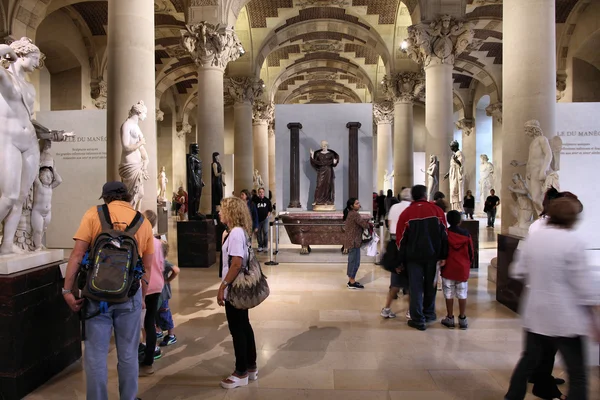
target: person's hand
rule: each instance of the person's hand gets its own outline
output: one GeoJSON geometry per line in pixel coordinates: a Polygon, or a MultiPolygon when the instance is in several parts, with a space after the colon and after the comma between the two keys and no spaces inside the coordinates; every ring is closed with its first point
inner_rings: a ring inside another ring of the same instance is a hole
{"type": "Polygon", "coordinates": [[[144,145],[146,145],[146,141],[145,137],[141,137],[138,143],[139,148],[140,147],[144,145]]]}
{"type": "Polygon", "coordinates": [[[439,263],[440,267],[444,267],[446,264],[446,260],[440,260],[439,263]]]}
{"type": "Polygon", "coordinates": [[[65,295],[64,296],[65,301],[73,312],[79,312],[83,306],[84,299],[76,299],[74,295],[70,293],[65,295]]]}
{"type": "Polygon", "coordinates": [[[217,296],[217,302],[219,306],[224,306],[225,302],[225,287],[221,285],[221,286],[219,289],[217,296]]]}

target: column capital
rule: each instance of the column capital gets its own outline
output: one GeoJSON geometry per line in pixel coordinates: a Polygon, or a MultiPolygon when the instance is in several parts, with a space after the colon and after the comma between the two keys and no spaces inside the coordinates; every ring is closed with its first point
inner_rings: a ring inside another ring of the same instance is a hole
{"type": "Polygon", "coordinates": [[[263,123],[270,124],[274,117],[274,103],[272,102],[267,103],[261,100],[255,100],[253,106],[253,123],[258,124],[263,123]]]}
{"type": "Polygon", "coordinates": [[[455,58],[466,50],[473,41],[474,33],[470,22],[462,21],[448,15],[444,15],[433,21],[420,23],[409,27],[408,30],[409,36],[407,40],[409,45],[408,50],[409,58],[422,65],[426,68],[433,65],[447,64],[454,65],[455,58]]]}
{"type": "Polygon", "coordinates": [[[362,125],[360,122],[348,122],[346,126],[349,129],[360,129],[362,125]]]}
{"type": "Polygon", "coordinates": [[[191,134],[192,132],[192,127],[191,125],[187,123],[183,123],[180,129],[176,131],[176,135],[178,139],[183,140],[185,140],[186,135],[191,134]]]}
{"type": "Polygon", "coordinates": [[[92,102],[96,108],[101,109],[106,109],[107,105],[107,83],[102,76],[94,80],[90,83],[91,91],[91,97],[93,100],[92,102]]]}
{"type": "Polygon", "coordinates": [[[395,103],[411,103],[422,96],[425,88],[425,78],[423,73],[419,72],[398,72],[384,77],[383,84],[383,91],[389,100],[395,103]]]}
{"type": "Polygon", "coordinates": [[[487,116],[496,118],[497,122],[502,123],[502,102],[499,102],[491,104],[485,109],[487,116]]]}
{"type": "Polygon", "coordinates": [[[214,25],[204,21],[199,23],[190,25],[186,25],[187,30],[181,30],[183,47],[189,52],[192,58],[199,67],[214,67],[224,70],[228,63],[236,60],[245,53],[242,44],[233,28],[219,25],[214,25]]]}
{"type": "Polygon", "coordinates": [[[373,107],[374,119],[377,124],[392,124],[394,117],[394,107],[392,102],[387,100],[379,103],[373,103],[373,107]]]}
{"type": "Polygon", "coordinates": [[[294,123],[288,123],[287,128],[291,130],[293,129],[297,129],[299,130],[303,128],[302,124],[297,122],[292,122],[294,123]]]}
{"type": "Polygon", "coordinates": [[[275,129],[272,123],[270,123],[268,127],[268,136],[270,137],[274,137],[275,135],[275,129]]]}
{"type": "Polygon", "coordinates": [[[460,130],[466,135],[469,136],[473,133],[474,127],[474,121],[475,120],[471,119],[464,118],[455,123],[455,126],[460,130]]]}
{"type": "Polygon", "coordinates": [[[253,103],[254,101],[262,96],[264,89],[264,83],[262,79],[257,79],[253,77],[245,76],[240,77],[225,77],[224,82],[224,86],[226,91],[236,104],[239,103],[253,103]]]}

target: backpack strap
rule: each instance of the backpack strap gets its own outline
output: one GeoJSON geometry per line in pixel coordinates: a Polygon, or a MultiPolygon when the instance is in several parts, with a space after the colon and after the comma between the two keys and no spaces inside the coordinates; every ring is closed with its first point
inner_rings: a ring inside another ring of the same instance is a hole
{"type": "Polygon", "coordinates": [[[139,229],[144,221],[144,218],[142,214],[138,211],[135,216],[131,223],[129,225],[124,231],[134,236],[139,229]]]}
{"type": "Polygon", "coordinates": [[[105,205],[101,205],[97,206],[98,215],[100,220],[101,224],[103,230],[108,230],[113,229],[114,226],[111,219],[108,207],[108,205],[104,204],[105,205]]]}

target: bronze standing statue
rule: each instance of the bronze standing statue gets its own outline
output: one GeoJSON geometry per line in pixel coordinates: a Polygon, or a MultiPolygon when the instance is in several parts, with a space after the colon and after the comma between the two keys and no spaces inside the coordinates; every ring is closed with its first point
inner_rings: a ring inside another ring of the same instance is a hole
{"type": "Polygon", "coordinates": [[[336,152],[328,148],[328,141],[321,141],[321,149],[316,151],[310,150],[311,159],[310,157],[311,165],[317,170],[317,182],[314,197],[313,205],[316,210],[320,206],[327,206],[334,207],[335,201],[335,175],[334,168],[338,165],[340,157],[336,152]]]}
{"type": "Polygon", "coordinates": [[[200,201],[204,184],[202,177],[202,161],[198,158],[199,148],[198,144],[190,144],[189,149],[189,153],[187,156],[187,177],[188,199],[189,208],[188,215],[189,220],[205,219],[203,215],[199,212],[200,201]]]}

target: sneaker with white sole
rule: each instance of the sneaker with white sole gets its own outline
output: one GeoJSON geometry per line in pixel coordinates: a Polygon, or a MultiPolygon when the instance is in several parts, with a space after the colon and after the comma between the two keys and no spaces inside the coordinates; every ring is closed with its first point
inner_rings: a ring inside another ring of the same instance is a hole
{"type": "Polygon", "coordinates": [[[257,369],[253,371],[252,370],[248,370],[248,379],[251,381],[256,381],[258,378],[258,369],[257,369]]]}
{"type": "Polygon", "coordinates": [[[405,315],[406,319],[409,320],[411,319],[410,312],[409,310],[408,310],[405,315]]]}
{"type": "Polygon", "coordinates": [[[384,318],[396,318],[396,314],[392,312],[390,308],[383,308],[381,311],[380,315],[384,318]]]}
{"type": "Polygon", "coordinates": [[[347,284],[347,288],[350,289],[364,289],[364,286],[358,282],[357,281],[353,283],[348,282],[347,284]]]}
{"type": "Polygon", "coordinates": [[[468,323],[467,318],[466,316],[460,317],[460,315],[458,320],[459,324],[459,327],[460,329],[465,330],[468,328],[468,323]]]}

